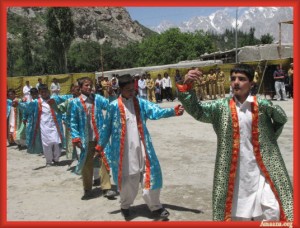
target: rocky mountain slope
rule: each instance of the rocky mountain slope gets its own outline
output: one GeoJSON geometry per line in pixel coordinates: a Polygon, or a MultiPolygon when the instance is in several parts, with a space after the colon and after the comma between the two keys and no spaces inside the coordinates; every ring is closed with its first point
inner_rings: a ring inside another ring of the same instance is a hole
{"type": "MultiPolygon", "coordinates": [[[[118,47],[124,46],[131,41],[140,41],[145,37],[154,32],[141,25],[136,21],[132,21],[131,17],[125,8],[121,7],[87,7],[85,8],[71,8],[75,27],[75,41],[89,40],[96,41],[100,43],[111,42],[113,46],[118,47]]],[[[38,7],[25,8],[23,7],[12,7],[7,10],[8,31],[7,35],[9,39],[18,39],[21,35],[22,31],[25,29],[29,30],[34,39],[43,39],[46,29],[45,21],[46,13],[46,8],[38,7]]]]}

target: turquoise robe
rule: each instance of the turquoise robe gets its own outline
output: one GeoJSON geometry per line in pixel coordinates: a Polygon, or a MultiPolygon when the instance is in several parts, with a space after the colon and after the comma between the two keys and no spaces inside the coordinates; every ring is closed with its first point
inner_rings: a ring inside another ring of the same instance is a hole
{"type": "Polygon", "coordinates": [[[8,99],[7,100],[7,104],[6,108],[7,106],[6,113],[6,118],[10,117],[9,116],[12,103],[12,100],[8,99]]]}
{"type": "MultiPolygon", "coordinates": [[[[121,145],[124,144],[125,137],[124,132],[126,128],[126,118],[124,118],[125,112],[124,114],[123,107],[122,98],[120,97],[110,104],[106,116],[105,123],[101,132],[102,133],[97,147],[103,148],[108,142],[111,137],[111,149],[110,153],[105,153],[112,171],[114,181],[121,190],[122,166],[120,162],[120,157],[123,153],[121,145]]],[[[153,189],[157,189],[162,188],[162,175],[160,165],[154,149],[150,135],[146,126],[147,119],[156,120],[161,118],[165,118],[175,116],[175,112],[174,108],[161,109],[158,105],[143,99],[134,98],[135,108],[139,129],[139,133],[145,148],[146,158],[150,163],[148,173],[149,171],[149,184],[146,183],[146,188],[153,189]]],[[[147,161],[144,163],[147,165],[147,161]]],[[[146,174],[147,172],[147,167],[146,168],[146,174]]]]}
{"type": "MultiPolygon", "coordinates": [[[[72,100],[71,111],[71,122],[70,122],[72,142],[76,142],[80,141],[82,143],[82,147],[78,163],[75,169],[75,174],[81,175],[81,172],[86,160],[88,149],[88,141],[90,140],[88,137],[88,125],[91,123],[87,123],[87,117],[83,106],[80,100],[80,96],[72,100]]],[[[96,94],[95,96],[94,105],[95,109],[93,114],[95,117],[96,126],[97,130],[102,128],[104,120],[103,110],[106,110],[109,104],[109,100],[100,95],[96,94]]],[[[109,150],[110,146],[108,144],[105,150],[109,150]]],[[[102,133],[100,132],[100,138],[102,137],[102,133]]]]}
{"type": "MultiPolygon", "coordinates": [[[[42,146],[41,135],[39,121],[39,115],[40,117],[42,111],[41,106],[42,98],[38,98],[38,99],[30,101],[30,102],[23,103],[19,103],[19,107],[26,112],[28,117],[27,122],[27,128],[28,128],[27,132],[28,136],[27,135],[26,141],[28,149],[28,152],[31,153],[37,154],[42,152],[43,151],[42,146]]],[[[62,144],[66,143],[65,142],[65,140],[64,133],[62,123],[62,117],[61,115],[56,113],[57,112],[53,112],[53,119],[56,119],[57,124],[62,144]]],[[[57,98],[53,98],[54,100],[57,98]]]]}

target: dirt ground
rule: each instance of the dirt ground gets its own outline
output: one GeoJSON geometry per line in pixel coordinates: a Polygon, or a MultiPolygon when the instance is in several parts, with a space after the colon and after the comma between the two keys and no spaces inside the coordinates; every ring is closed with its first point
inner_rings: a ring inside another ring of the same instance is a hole
{"type": "MultiPolygon", "coordinates": [[[[75,163],[70,165],[70,161],[66,160],[64,153],[60,159],[60,164],[56,167],[45,167],[45,159],[41,156],[28,154],[25,149],[20,151],[14,147],[7,147],[7,221],[124,221],[120,211],[119,196],[114,200],[109,200],[103,196],[100,188],[95,187],[94,191],[99,197],[82,202],[81,197],[83,193],[81,176],[72,173],[75,163]]],[[[216,136],[211,125],[196,121],[185,112],[182,117],[175,117],[153,121],[148,121],[147,125],[152,137],[153,144],[160,162],[163,174],[163,187],[161,193],[161,202],[170,212],[169,221],[212,221],[212,197],[213,175],[216,152],[216,136]]],[[[282,105],[288,117],[288,121],[279,139],[279,145],[291,179],[293,179],[293,99],[286,101],[274,101],[272,103],[282,105]]],[[[133,221],[150,221],[154,220],[143,200],[140,191],[132,207],[134,214],[133,221]]],[[[172,102],[163,102],[160,107],[172,107],[180,102],[176,100],[172,102]]]]}

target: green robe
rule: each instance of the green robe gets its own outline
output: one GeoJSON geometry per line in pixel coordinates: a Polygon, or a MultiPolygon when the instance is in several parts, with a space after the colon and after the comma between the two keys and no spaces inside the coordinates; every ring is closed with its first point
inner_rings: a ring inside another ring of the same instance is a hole
{"type": "MultiPolygon", "coordinates": [[[[232,155],[233,141],[232,115],[229,104],[230,98],[219,99],[215,101],[202,103],[198,101],[194,90],[179,93],[179,99],[182,103],[186,111],[197,120],[207,123],[211,123],[217,135],[217,151],[214,174],[213,193],[213,220],[218,221],[224,221],[226,210],[226,199],[229,187],[229,179],[232,155]]],[[[261,157],[263,162],[279,196],[279,203],[288,221],[293,221],[293,191],[291,182],[277,143],[277,140],[282,131],[283,127],[287,120],[286,113],[277,105],[273,105],[271,101],[257,98],[258,106],[258,124],[259,134],[258,139],[261,157]]]]}
{"type": "Polygon", "coordinates": [[[64,121],[65,127],[66,149],[66,158],[69,159],[74,159],[77,157],[76,150],[72,143],[72,139],[70,129],[71,110],[71,106],[73,98],[74,97],[71,97],[64,102],[60,104],[57,106],[53,106],[56,111],[62,114],[65,113],[65,117],[64,121]]]}

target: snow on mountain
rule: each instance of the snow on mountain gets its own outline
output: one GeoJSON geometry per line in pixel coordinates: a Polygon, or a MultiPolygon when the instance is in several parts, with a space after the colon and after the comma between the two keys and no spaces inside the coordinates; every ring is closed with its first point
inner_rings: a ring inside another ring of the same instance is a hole
{"type": "MultiPolygon", "coordinates": [[[[255,27],[255,35],[258,39],[263,35],[269,33],[275,38],[276,43],[279,39],[279,22],[281,22],[293,20],[293,8],[289,7],[251,7],[251,8],[240,10],[238,10],[238,29],[245,31],[249,31],[251,27],[255,27]]],[[[223,33],[226,29],[231,28],[235,29],[236,23],[235,13],[230,15],[228,8],[224,8],[224,10],[219,10],[215,12],[208,16],[200,16],[194,17],[177,25],[167,21],[164,21],[156,27],[152,27],[151,29],[157,32],[161,33],[172,27],[178,27],[183,32],[192,32],[196,30],[211,31],[219,33],[223,33]]],[[[293,26],[289,24],[282,24],[282,42],[291,43],[293,42],[293,26]]]]}

